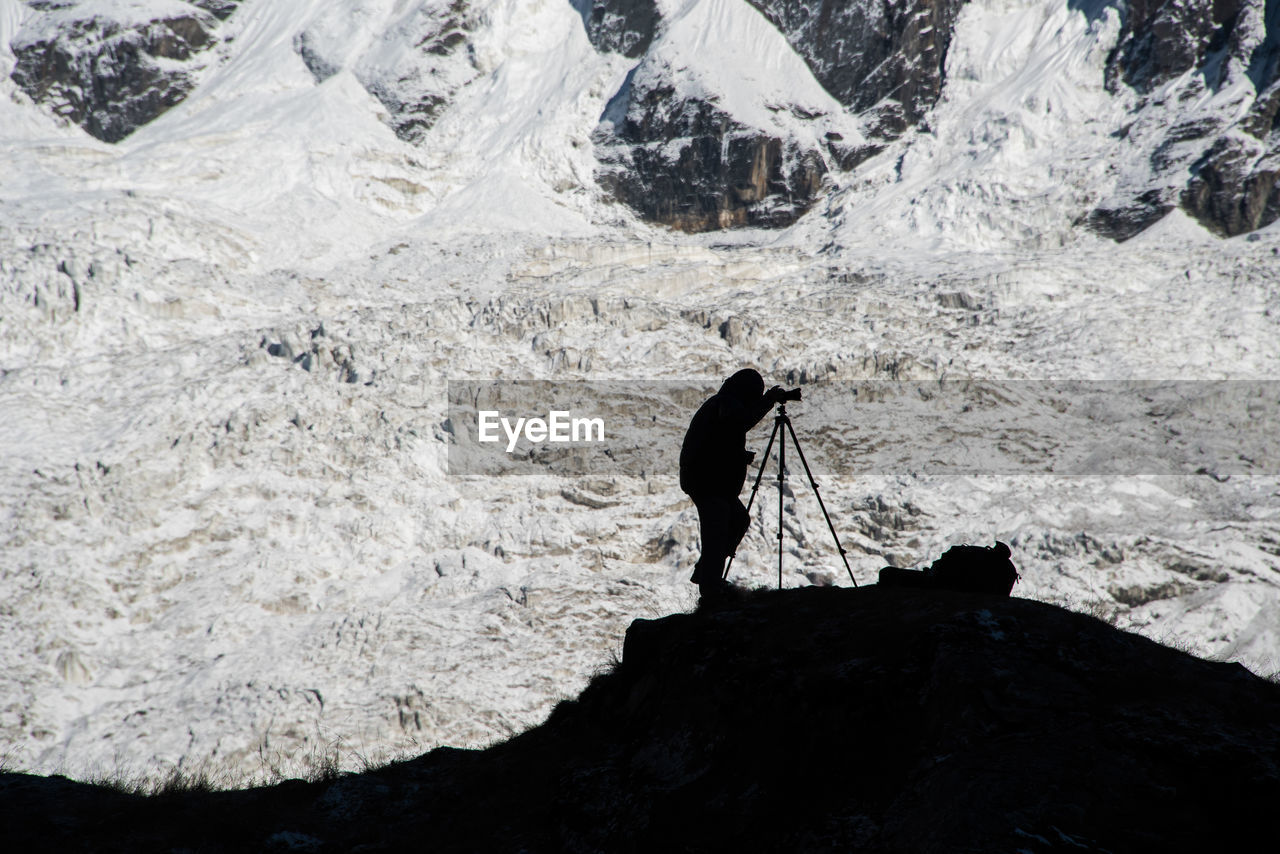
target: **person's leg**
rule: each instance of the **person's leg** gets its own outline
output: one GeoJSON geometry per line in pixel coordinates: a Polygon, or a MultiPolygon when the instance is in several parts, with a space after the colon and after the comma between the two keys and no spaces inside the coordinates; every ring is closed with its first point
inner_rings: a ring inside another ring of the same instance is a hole
{"type": "Polygon", "coordinates": [[[725,560],[728,554],[731,534],[731,509],[729,501],[719,496],[700,496],[693,499],[699,515],[701,539],[701,554],[690,580],[701,585],[720,582],[725,560]]]}

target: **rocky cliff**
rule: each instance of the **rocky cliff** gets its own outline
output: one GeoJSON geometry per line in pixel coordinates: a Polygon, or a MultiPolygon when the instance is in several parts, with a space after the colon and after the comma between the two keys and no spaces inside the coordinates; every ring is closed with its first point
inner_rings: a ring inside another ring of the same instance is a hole
{"type": "MultiPolygon", "coordinates": [[[[691,231],[740,225],[787,225],[821,196],[824,174],[833,169],[851,170],[909,129],[923,124],[944,90],[947,52],[963,3],[959,0],[923,0],[902,4],[868,0],[751,0],[750,4],[782,35],[816,80],[859,125],[855,135],[830,131],[820,143],[807,145],[795,135],[770,135],[722,108],[719,93],[688,94],[676,78],[687,66],[672,63],[658,81],[648,58],[639,67],[646,86],[629,79],[616,97],[625,107],[625,121],[602,124],[603,185],[648,219],[691,231]]],[[[1280,216],[1280,155],[1275,128],[1280,105],[1280,2],[1256,0],[1119,1],[1070,4],[1094,20],[1119,17],[1119,32],[1103,72],[1111,94],[1134,102],[1129,118],[1116,132],[1118,161],[1131,164],[1108,195],[1079,221],[1095,231],[1118,240],[1129,239],[1180,206],[1214,232],[1228,237],[1261,228],[1280,216]]],[[[596,47],[642,57],[645,44],[661,45],[666,31],[643,0],[607,3],[600,0],[584,18],[596,47]]]]}
{"type": "MultiPolygon", "coordinates": [[[[805,212],[821,194],[824,174],[832,168],[851,169],[922,119],[942,92],[946,51],[959,0],[915,0],[904,5],[873,0],[753,0],[750,4],[772,26],[849,119],[856,131],[827,130],[819,141],[806,143],[798,134],[772,132],[723,109],[722,92],[688,92],[677,78],[688,66],[646,60],[618,93],[612,106],[624,118],[605,121],[597,140],[601,144],[604,187],[648,219],[690,232],[737,226],[784,226],[805,212]]],[[[643,58],[661,26],[653,0],[598,0],[582,10],[588,34],[597,49],[643,58]]],[[[792,107],[791,113],[804,121],[823,113],[792,107]]],[[[670,26],[687,26],[683,11],[670,26]]],[[[726,8],[725,13],[750,15],[745,9],[726,8]]]]}
{"type": "Polygon", "coordinates": [[[627,89],[627,110],[619,125],[600,134],[603,186],[646,218],[690,233],[741,226],[781,227],[793,223],[819,196],[827,166],[819,150],[802,147],[793,140],[748,127],[708,102],[698,99],[680,100],[663,80],[647,76],[627,89]]]}
{"type": "Polygon", "coordinates": [[[479,75],[469,48],[478,24],[476,12],[466,0],[421,3],[398,11],[394,9],[367,43],[353,35],[353,24],[368,26],[366,21],[354,20],[350,10],[338,6],[329,8],[311,20],[294,38],[294,48],[319,85],[343,69],[351,72],[369,94],[375,97],[387,111],[385,121],[401,139],[419,144],[461,88],[479,75]]]}
{"type": "Polygon", "coordinates": [[[0,775],[6,834],[24,849],[234,851],[391,851],[426,844],[436,851],[1024,851],[1197,852],[1228,849],[1269,829],[1271,808],[1280,794],[1280,688],[1234,665],[1202,661],[1084,616],[1036,602],[980,594],[871,588],[808,588],[754,594],[714,609],[633,623],[619,665],[554,711],[546,723],[484,752],[445,749],[368,773],[238,792],[176,792],[149,799],[54,778],[0,775]]]}
{"type": "Polygon", "coordinates": [[[863,117],[873,138],[892,138],[921,121],[942,93],[946,55],[958,11],[966,0],[910,0],[901,3],[888,0],[750,0],[786,37],[789,44],[802,56],[815,77],[841,104],[863,117]]]}
{"type": "MultiPolygon", "coordinates": [[[[616,87],[594,135],[598,188],[647,220],[691,232],[747,226],[785,227],[855,178],[849,174],[899,140],[887,157],[907,156],[916,129],[928,150],[934,111],[948,93],[948,55],[965,20],[999,21],[1017,13],[963,0],[705,0],[659,4],[654,0],[568,0],[595,50],[632,61],[630,72],[616,87]]],[[[1111,169],[1086,189],[1068,221],[1116,240],[1128,240],[1179,207],[1221,237],[1248,233],[1280,219],[1280,0],[1064,0],[1066,8],[1111,40],[1097,80],[1123,109],[1111,118],[1111,169]]],[[[118,142],[187,98],[207,70],[233,50],[237,0],[171,0],[119,3],[29,2],[12,44],[12,82],[37,104],[106,142],[118,142]]],[[[497,5],[464,0],[430,0],[394,5],[373,1],[316,8],[298,21],[292,47],[318,86],[345,69],[382,105],[386,122],[404,141],[426,146],[432,127],[466,89],[495,71],[485,41],[507,13],[497,5]]]]}
{"type": "MultiPolygon", "coordinates": [[[[1276,121],[1280,108],[1280,2],[1270,0],[1135,0],[1113,5],[1121,12],[1121,34],[1105,68],[1107,86],[1114,94],[1129,86],[1136,96],[1131,121],[1115,133],[1122,142],[1119,158],[1147,161],[1140,180],[1122,181],[1112,198],[1091,212],[1086,221],[1095,231],[1124,241],[1153,224],[1179,205],[1209,229],[1225,237],[1246,233],[1274,222],[1280,215],[1280,131],[1276,121]]],[[[1089,13],[1102,15],[1106,7],[1097,3],[1089,13]]]]}
{"type": "Polygon", "coordinates": [[[16,60],[10,78],[37,103],[103,141],[116,143],[185,99],[194,86],[199,72],[210,62],[211,50],[217,42],[218,21],[232,15],[239,3],[228,0],[198,0],[194,2],[168,1],[144,10],[130,7],[106,7],[89,3],[29,3],[37,12],[10,46],[16,60]]]}
{"type": "MultiPolygon", "coordinates": [[[[75,2],[25,4],[31,9],[10,47],[15,57],[11,80],[37,104],[105,142],[119,142],[188,97],[205,69],[219,62],[218,44],[234,41],[235,35],[221,27],[243,4],[238,0],[160,0],[147,4],[112,4],[82,0],[75,2]]],[[[384,105],[388,125],[403,139],[418,143],[459,88],[478,75],[467,49],[477,20],[467,0],[420,3],[406,9],[379,10],[373,3],[355,9],[335,5],[299,23],[292,47],[319,85],[343,69],[351,71],[366,90],[384,105]],[[367,39],[360,30],[381,15],[377,33],[367,39]]]]}
{"type": "Polygon", "coordinates": [[[660,21],[660,15],[655,0],[574,0],[574,5],[581,15],[589,39],[598,50],[619,53],[632,59],[642,57],[652,42],[660,21]]]}
{"type": "Polygon", "coordinates": [[[599,50],[624,50],[642,57],[611,101],[594,138],[602,167],[599,178],[603,187],[647,219],[690,232],[741,226],[781,227],[792,223],[822,195],[825,175],[834,166],[851,162],[863,140],[860,124],[814,78],[805,61],[766,17],[746,3],[715,1],[685,7],[661,22],[652,14],[654,3],[598,4],[583,12],[588,34],[599,50]]]}

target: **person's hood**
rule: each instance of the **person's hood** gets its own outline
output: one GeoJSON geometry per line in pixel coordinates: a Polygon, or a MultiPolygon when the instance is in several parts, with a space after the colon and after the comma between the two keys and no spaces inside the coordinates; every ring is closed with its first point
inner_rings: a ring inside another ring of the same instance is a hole
{"type": "Polygon", "coordinates": [[[753,401],[758,399],[763,395],[765,388],[763,378],[755,369],[742,369],[727,379],[720,388],[720,393],[742,401],[753,401]]]}

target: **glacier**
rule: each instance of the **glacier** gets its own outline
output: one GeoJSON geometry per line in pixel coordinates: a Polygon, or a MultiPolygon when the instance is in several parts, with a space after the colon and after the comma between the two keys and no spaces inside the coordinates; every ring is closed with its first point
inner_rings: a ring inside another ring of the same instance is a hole
{"type": "MultiPolygon", "coordinates": [[[[756,6],[743,0],[663,0],[659,32],[641,57],[597,48],[569,0],[494,0],[490,2],[254,0],[201,10],[215,41],[186,74],[186,96],[116,142],[103,141],[26,93],[12,77],[20,46],[68,15],[144,25],[187,5],[163,0],[0,3],[0,648],[0,755],[7,767],[93,779],[200,769],[229,785],[300,774],[333,755],[346,768],[444,745],[483,746],[537,722],[617,653],[629,621],[693,607],[697,514],[671,477],[469,477],[448,474],[445,385],[451,380],[719,379],[747,364],[781,384],[961,378],[1271,380],[1280,375],[1280,225],[1224,238],[1177,204],[1120,243],[1088,226],[1091,212],[1185,177],[1190,150],[1153,167],[1159,133],[1195,112],[1231,128],[1257,103],[1245,68],[1228,69],[1216,90],[1193,71],[1144,92],[1108,84],[1108,69],[1127,25],[1117,7],[1050,0],[973,0],[958,10],[941,95],[918,123],[845,170],[824,141],[871,139],[865,120],[835,101],[756,6]],[[646,220],[603,187],[599,152],[611,101],[644,73],[780,139],[799,139],[827,163],[820,194],[794,225],[688,233],[646,220]]],[[[885,564],[924,565],[954,543],[1008,541],[1023,578],[1014,594],[1068,605],[1204,656],[1235,660],[1266,676],[1280,670],[1280,477],[1261,474],[823,476],[823,494],[861,584],[885,564]]],[[[786,493],[787,584],[840,583],[843,573],[819,510],[794,472],[786,493]]],[[[774,584],[776,496],[766,491],[734,569],[739,584],[774,584]]],[[[1252,43],[1267,44],[1263,3],[1251,3],[1252,43]]],[[[819,441],[797,403],[792,413],[806,446],[819,441]]]]}

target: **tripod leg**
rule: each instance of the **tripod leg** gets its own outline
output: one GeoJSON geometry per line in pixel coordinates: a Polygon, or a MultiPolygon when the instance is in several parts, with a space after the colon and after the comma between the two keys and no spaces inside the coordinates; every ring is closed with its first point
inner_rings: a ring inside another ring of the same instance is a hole
{"type": "Polygon", "coordinates": [[[780,433],[780,424],[776,422],[767,444],[761,462],[758,473],[752,488],[747,506],[748,513],[749,512],[755,499],[759,486],[761,482],[764,470],[775,439],[780,433]]]}
{"type": "Polygon", "coordinates": [[[793,426],[788,418],[786,425],[796,450],[800,457],[806,474],[822,511],[848,574],[855,587],[858,586],[850,567],[845,550],[841,544],[829,514],[822,499],[818,485],[811,472],[797,438],[793,426]]]}
{"type": "MultiPolygon", "coordinates": [[[[784,481],[786,469],[785,458],[786,436],[784,432],[779,441],[778,492],[779,497],[777,538],[778,542],[778,589],[782,589],[783,543],[783,515],[784,481]]],[[[779,414],[776,424],[788,423],[785,414],[779,414]]]]}
{"type": "MultiPolygon", "coordinates": [[[[754,482],[746,508],[749,515],[759,488],[769,455],[774,442],[780,431],[780,423],[776,420],[762,458],[757,476],[754,482]]],[[[736,553],[736,545],[734,550],[730,555],[721,578],[727,578],[736,553]]]]}

